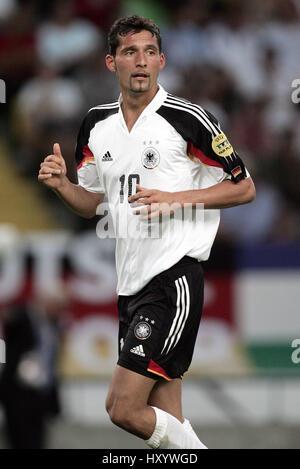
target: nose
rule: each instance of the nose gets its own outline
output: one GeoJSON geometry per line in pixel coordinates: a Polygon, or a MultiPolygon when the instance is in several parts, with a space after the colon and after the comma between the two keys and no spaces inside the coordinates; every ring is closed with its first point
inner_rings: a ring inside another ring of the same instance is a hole
{"type": "Polygon", "coordinates": [[[146,56],[144,52],[139,52],[136,56],[136,66],[145,68],[147,65],[146,56]]]}

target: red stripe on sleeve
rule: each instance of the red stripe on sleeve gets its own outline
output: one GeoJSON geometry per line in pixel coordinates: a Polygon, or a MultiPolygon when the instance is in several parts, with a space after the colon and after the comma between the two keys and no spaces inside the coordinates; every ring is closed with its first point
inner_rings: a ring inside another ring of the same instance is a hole
{"type": "Polygon", "coordinates": [[[187,149],[187,154],[193,157],[195,157],[202,163],[206,165],[211,166],[222,168],[224,167],[219,163],[212,159],[211,159],[204,154],[200,149],[196,147],[190,142],[188,142],[187,149]]]}
{"type": "Polygon", "coordinates": [[[78,166],[77,165],[77,170],[79,170],[87,159],[89,158],[94,159],[94,155],[93,154],[89,148],[88,145],[85,145],[82,152],[84,156],[82,160],[78,166]]]}

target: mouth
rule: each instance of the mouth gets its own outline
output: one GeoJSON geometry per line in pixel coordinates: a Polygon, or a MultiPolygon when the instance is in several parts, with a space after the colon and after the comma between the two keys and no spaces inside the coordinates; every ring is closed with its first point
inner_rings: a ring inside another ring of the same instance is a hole
{"type": "Polygon", "coordinates": [[[149,77],[149,74],[140,72],[138,73],[132,74],[132,77],[138,79],[145,79],[149,77]]]}

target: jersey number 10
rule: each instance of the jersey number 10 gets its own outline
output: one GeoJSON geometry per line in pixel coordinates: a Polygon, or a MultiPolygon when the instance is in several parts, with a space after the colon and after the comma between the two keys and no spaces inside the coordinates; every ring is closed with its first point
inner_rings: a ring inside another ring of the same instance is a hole
{"type": "MultiPolygon", "coordinates": [[[[136,193],[136,185],[139,184],[140,184],[140,176],[137,174],[130,174],[128,177],[128,197],[130,197],[133,193],[133,185],[134,187],[134,193],[136,193]]],[[[121,183],[120,194],[120,203],[123,203],[124,201],[124,188],[126,175],[122,175],[119,179],[121,183]]]]}

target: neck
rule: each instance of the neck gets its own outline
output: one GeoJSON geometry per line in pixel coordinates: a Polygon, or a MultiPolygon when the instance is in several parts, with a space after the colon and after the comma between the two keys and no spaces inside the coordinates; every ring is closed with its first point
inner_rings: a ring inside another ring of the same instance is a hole
{"type": "Polygon", "coordinates": [[[126,112],[132,113],[132,112],[140,114],[147,106],[152,100],[156,94],[158,90],[158,85],[151,88],[148,92],[142,93],[133,93],[133,92],[121,89],[122,95],[122,103],[121,108],[122,106],[123,113],[128,113],[126,112]]]}
{"type": "Polygon", "coordinates": [[[158,84],[152,88],[146,93],[134,93],[126,91],[121,88],[122,96],[122,102],[121,107],[123,114],[125,122],[129,131],[130,132],[134,125],[137,120],[143,111],[152,100],[156,94],[158,90],[158,84]]]}

